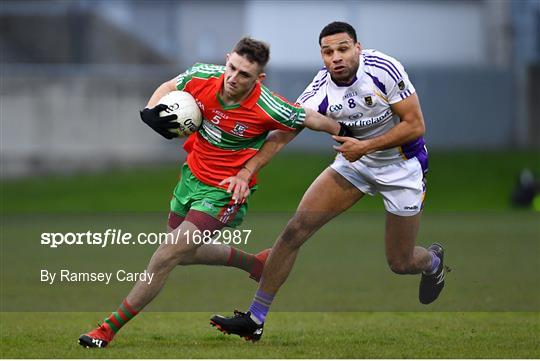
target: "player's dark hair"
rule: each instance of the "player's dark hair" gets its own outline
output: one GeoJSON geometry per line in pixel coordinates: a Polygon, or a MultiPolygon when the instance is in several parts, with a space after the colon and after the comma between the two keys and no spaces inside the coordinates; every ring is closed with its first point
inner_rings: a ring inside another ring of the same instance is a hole
{"type": "Polygon", "coordinates": [[[268,44],[264,42],[253,39],[249,37],[244,37],[236,44],[232,51],[237,53],[239,55],[247,58],[251,62],[255,62],[259,64],[261,69],[265,67],[269,60],[270,56],[270,48],[268,44]]]}
{"type": "Polygon", "coordinates": [[[341,33],[346,33],[353,39],[356,44],[357,40],[357,36],[354,27],[347,23],[343,22],[336,21],[329,24],[324,27],[321,31],[319,37],[319,45],[321,45],[322,38],[328,36],[341,33]]]}

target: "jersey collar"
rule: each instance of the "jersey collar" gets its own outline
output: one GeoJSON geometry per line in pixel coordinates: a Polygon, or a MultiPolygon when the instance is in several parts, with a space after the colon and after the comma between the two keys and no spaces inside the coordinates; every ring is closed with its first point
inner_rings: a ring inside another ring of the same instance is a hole
{"type": "Polygon", "coordinates": [[[358,78],[362,77],[364,70],[364,61],[363,50],[362,50],[359,56],[359,67],[357,72],[357,76],[358,78]]]}

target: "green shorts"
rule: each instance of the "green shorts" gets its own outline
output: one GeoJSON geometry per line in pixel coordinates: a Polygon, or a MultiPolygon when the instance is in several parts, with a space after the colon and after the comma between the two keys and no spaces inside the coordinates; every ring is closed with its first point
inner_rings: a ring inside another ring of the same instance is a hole
{"type": "MultiPolygon", "coordinates": [[[[211,216],[230,227],[235,227],[241,224],[247,212],[249,196],[243,204],[236,204],[231,200],[232,194],[223,189],[208,185],[203,183],[194,176],[186,162],[182,167],[181,174],[181,178],[174,190],[170,205],[170,210],[184,218],[191,209],[206,213],[211,216]]],[[[257,186],[251,187],[251,195],[255,192],[257,186]]]]}

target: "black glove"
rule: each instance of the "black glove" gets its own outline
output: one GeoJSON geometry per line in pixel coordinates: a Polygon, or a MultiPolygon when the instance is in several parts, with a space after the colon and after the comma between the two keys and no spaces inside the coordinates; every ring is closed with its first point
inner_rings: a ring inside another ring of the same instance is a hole
{"type": "Polygon", "coordinates": [[[177,119],[177,115],[173,114],[161,117],[160,112],[167,109],[167,105],[163,104],[159,104],[153,108],[146,108],[140,111],[140,116],[143,122],[149,126],[155,131],[167,139],[178,137],[178,133],[173,133],[174,129],[178,129],[181,125],[179,123],[174,121],[177,119]]]}
{"type": "MultiPolygon", "coordinates": [[[[340,122],[340,130],[338,136],[343,137],[354,137],[352,132],[351,128],[344,124],[340,122]]],[[[339,142],[337,143],[343,144],[343,142],[339,142]]]]}

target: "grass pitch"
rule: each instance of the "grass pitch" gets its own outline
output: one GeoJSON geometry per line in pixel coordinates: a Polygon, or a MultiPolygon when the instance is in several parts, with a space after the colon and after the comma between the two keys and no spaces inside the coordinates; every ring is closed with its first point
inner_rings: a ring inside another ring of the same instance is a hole
{"type": "Polygon", "coordinates": [[[2,315],[2,332],[1,354],[3,358],[230,358],[470,358],[540,358],[538,313],[512,313],[490,312],[445,313],[391,312],[360,313],[356,312],[328,313],[292,313],[282,312],[272,313],[268,320],[262,340],[254,345],[235,336],[223,335],[208,325],[209,313],[157,313],[151,312],[142,314],[121,332],[108,349],[83,349],[75,343],[82,328],[93,328],[95,319],[103,315],[83,313],[8,313],[2,315]]]}
{"type": "MultiPolygon", "coordinates": [[[[243,271],[218,267],[196,266],[177,268],[171,275],[163,291],[151,305],[124,328],[110,348],[103,350],[86,350],[76,344],[79,334],[91,329],[114,309],[131,287],[130,283],[42,285],[39,281],[39,268],[85,270],[126,268],[133,271],[142,270],[152,252],[153,247],[135,247],[124,249],[65,248],[47,249],[36,244],[36,231],[55,229],[59,230],[91,223],[97,227],[111,222],[132,230],[162,223],[164,215],[153,214],[92,216],[82,215],[35,217],[32,226],[19,216],[12,216],[4,232],[7,241],[2,245],[2,306],[1,321],[1,356],[6,358],[540,358],[540,299],[539,250],[537,219],[534,214],[518,212],[487,214],[425,214],[420,240],[444,239],[447,247],[447,261],[453,268],[441,297],[433,305],[421,306],[417,300],[419,276],[397,276],[389,271],[384,259],[382,215],[352,212],[335,220],[313,237],[303,248],[293,272],[274,303],[262,341],[257,344],[248,343],[235,336],[225,336],[210,327],[208,321],[214,312],[230,314],[235,307],[244,308],[248,306],[256,287],[243,271]]],[[[288,217],[284,214],[254,214],[245,225],[254,228],[253,240],[246,249],[255,250],[269,246],[288,217]]]]}
{"type": "MultiPolygon", "coordinates": [[[[436,154],[431,157],[427,204],[418,240],[425,245],[435,241],[444,243],[447,250],[446,260],[453,269],[440,299],[426,307],[417,302],[419,276],[397,276],[389,271],[385,261],[383,240],[384,218],[381,198],[365,198],[353,209],[325,226],[303,247],[292,274],[273,304],[262,341],[256,344],[247,343],[237,337],[222,335],[208,325],[209,318],[216,311],[229,314],[234,307],[246,309],[257,286],[243,272],[224,268],[199,266],[179,268],[172,273],[163,291],[149,308],[124,328],[109,349],[102,350],[83,349],[76,344],[79,334],[92,328],[117,306],[131,287],[130,283],[96,284],[91,283],[44,285],[39,280],[39,270],[67,268],[77,271],[112,271],[122,268],[132,271],[142,271],[155,246],[123,247],[62,247],[53,250],[38,243],[41,232],[102,231],[108,228],[120,228],[132,232],[162,231],[165,224],[167,204],[178,173],[176,167],[2,182],[0,317],[0,354],[2,358],[540,358],[540,216],[535,212],[511,209],[509,200],[516,177],[523,166],[540,171],[538,156],[531,153],[464,153],[460,154],[436,154]]],[[[261,174],[261,189],[255,195],[244,228],[254,230],[244,249],[255,251],[271,246],[309,184],[328,163],[332,157],[283,154],[261,174]]]]}

